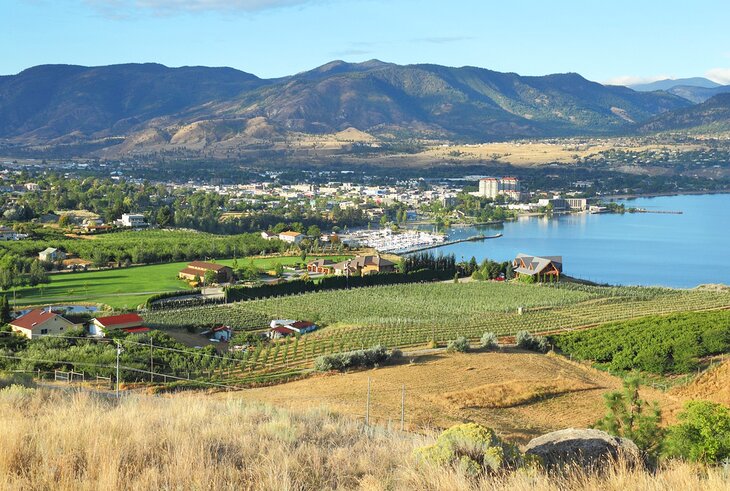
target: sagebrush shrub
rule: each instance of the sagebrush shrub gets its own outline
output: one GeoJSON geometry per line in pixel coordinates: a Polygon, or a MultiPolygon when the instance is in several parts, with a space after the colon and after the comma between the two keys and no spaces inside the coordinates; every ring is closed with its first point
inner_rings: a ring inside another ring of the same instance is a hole
{"type": "Polygon", "coordinates": [[[544,353],[548,351],[549,345],[546,337],[541,336],[536,336],[531,334],[527,331],[521,331],[516,334],[516,343],[518,348],[544,353]]]}
{"type": "Polygon", "coordinates": [[[450,340],[447,345],[447,350],[451,352],[468,352],[470,348],[469,342],[467,338],[460,336],[454,340],[450,340]]]}
{"type": "Polygon", "coordinates": [[[480,339],[480,347],[486,349],[495,349],[499,347],[496,333],[490,332],[485,332],[480,339]]]}

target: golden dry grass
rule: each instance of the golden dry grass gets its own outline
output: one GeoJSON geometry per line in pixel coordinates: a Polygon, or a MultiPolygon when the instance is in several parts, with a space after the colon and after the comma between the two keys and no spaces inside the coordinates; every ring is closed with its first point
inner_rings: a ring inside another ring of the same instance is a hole
{"type": "Polygon", "coordinates": [[[660,490],[669,489],[717,491],[728,489],[730,477],[719,469],[706,470],[689,464],[671,463],[654,474],[618,466],[602,476],[575,471],[565,476],[549,476],[541,472],[527,471],[476,480],[451,469],[437,467],[415,460],[414,448],[433,442],[433,436],[402,434],[375,428],[365,431],[360,423],[322,411],[284,411],[240,399],[214,400],[202,394],[164,398],[132,396],[119,403],[97,400],[86,394],[53,393],[12,389],[0,391],[0,490],[194,489],[199,490],[241,489],[248,490],[444,490],[451,491],[484,490],[660,490]]]}
{"type": "MultiPolygon", "coordinates": [[[[406,427],[418,431],[427,428],[443,428],[465,421],[482,423],[497,430],[502,436],[519,443],[525,443],[535,436],[555,430],[570,427],[585,427],[593,423],[605,413],[603,393],[621,388],[621,380],[608,374],[558,356],[544,355],[508,348],[502,352],[438,354],[415,357],[414,362],[345,374],[321,375],[281,385],[246,390],[242,393],[248,398],[296,409],[323,407],[362,419],[365,413],[368,378],[371,382],[370,420],[383,425],[400,426],[401,388],[406,387],[406,427]],[[509,397],[509,402],[498,402],[500,397],[509,397]]],[[[673,421],[674,415],[682,407],[681,400],[649,388],[642,388],[642,397],[659,402],[669,422],[673,421]]]]}
{"type": "Polygon", "coordinates": [[[507,408],[539,401],[547,398],[578,391],[601,389],[597,385],[576,380],[558,378],[552,383],[524,381],[515,381],[503,383],[486,384],[473,388],[448,392],[443,395],[444,399],[458,409],[477,408],[507,408]]]}
{"type": "Polygon", "coordinates": [[[671,393],[682,398],[693,399],[702,399],[730,406],[730,361],[727,361],[703,373],[689,384],[685,386],[680,386],[671,390],[671,393]]]}

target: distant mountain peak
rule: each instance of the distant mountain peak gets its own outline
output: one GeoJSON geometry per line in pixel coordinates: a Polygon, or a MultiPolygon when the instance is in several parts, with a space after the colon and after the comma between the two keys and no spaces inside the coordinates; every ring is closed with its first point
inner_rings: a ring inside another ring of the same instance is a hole
{"type": "Polygon", "coordinates": [[[664,79],[649,83],[628,85],[634,90],[643,92],[648,91],[664,90],[668,91],[674,87],[680,86],[684,86],[708,88],[714,88],[719,87],[722,85],[703,77],[690,77],[692,78],[669,79],[664,79]]]}

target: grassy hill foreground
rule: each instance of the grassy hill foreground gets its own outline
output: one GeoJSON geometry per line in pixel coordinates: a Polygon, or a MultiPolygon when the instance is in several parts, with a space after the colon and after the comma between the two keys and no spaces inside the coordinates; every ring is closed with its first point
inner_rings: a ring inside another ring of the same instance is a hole
{"type": "Polygon", "coordinates": [[[563,475],[548,475],[541,471],[517,471],[498,476],[470,477],[452,468],[441,467],[418,459],[413,450],[434,441],[434,434],[419,435],[376,428],[364,429],[361,423],[320,410],[284,411],[238,398],[221,401],[198,395],[166,397],[127,396],[119,403],[80,393],[74,394],[13,386],[0,392],[0,489],[48,489],[71,490],[98,489],[223,489],[309,490],[344,489],[380,490],[393,489],[446,490],[496,489],[523,490],[675,489],[715,491],[729,489],[730,476],[719,468],[707,468],[669,461],[653,473],[618,466],[601,475],[574,470],[563,475]]]}

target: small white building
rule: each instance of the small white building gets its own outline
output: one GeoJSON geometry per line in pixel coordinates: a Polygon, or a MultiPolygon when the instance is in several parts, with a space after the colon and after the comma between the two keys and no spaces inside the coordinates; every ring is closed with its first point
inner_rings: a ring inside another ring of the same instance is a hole
{"type": "Polygon", "coordinates": [[[18,332],[31,339],[46,335],[60,335],[69,330],[81,326],[71,322],[60,315],[53,312],[49,309],[35,309],[12,321],[9,324],[14,332],[18,332]]]}
{"type": "Polygon", "coordinates": [[[49,247],[39,253],[38,256],[39,260],[45,262],[53,262],[65,259],[66,255],[62,250],[55,248],[49,247]]]}
{"type": "Polygon", "coordinates": [[[148,225],[144,219],[144,215],[140,214],[126,214],[126,213],[122,215],[120,222],[122,227],[127,227],[136,228],[145,227],[148,225]]]}
{"type": "Polygon", "coordinates": [[[285,242],[290,243],[297,244],[301,242],[305,238],[304,234],[298,232],[292,231],[288,231],[279,233],[279,239],[285,242]]]}

